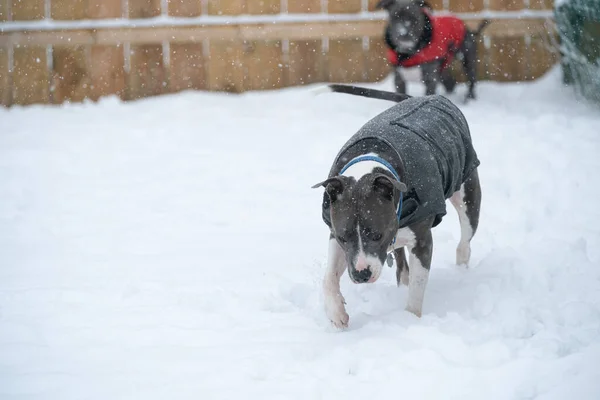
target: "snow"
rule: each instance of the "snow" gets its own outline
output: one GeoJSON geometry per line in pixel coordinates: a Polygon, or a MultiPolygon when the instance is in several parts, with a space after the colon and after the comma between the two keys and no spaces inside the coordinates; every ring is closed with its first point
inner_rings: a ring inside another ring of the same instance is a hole
{"type": "MultiPolygon", "coordinates": [[[[478,101],[463,105],[464,85],[452,97],[466,113],[482,165],[483,205],[480,228],[473,241],[471,266],[468,270],[452,265],[460,233],[453,207],[434,232],[434,257],[421,320],[404,311],[408,289],[395,287],[395,271],[386,267],[378,283],[354,286],[345,274],[341,283],[351,323],[346,331],[334,330],[324,316],[321,286],[326,259],[328,232],[320,217],[322,191],[309,187],[325,178],[337,150],[357,128],[391,104],[381,101],[338,94],[313,95],[309,87],[235,95],[187,92],[125,104],[111,97],[96,104],[18,107],[0,111],[0,399],[363,399],[367,398],[592,400],[600,398],[600,213],[598,209],[600,157],[599,113],[591,106],[577,102],[570,89],[561,87],[558,68],[538,82],[517,84],[480,83],[478,101]]],[[[409,91],[420,95],[423,86],[411,84],[409,91]]],[[[371,87],[392,88],[390,79],[371,87]]]]}

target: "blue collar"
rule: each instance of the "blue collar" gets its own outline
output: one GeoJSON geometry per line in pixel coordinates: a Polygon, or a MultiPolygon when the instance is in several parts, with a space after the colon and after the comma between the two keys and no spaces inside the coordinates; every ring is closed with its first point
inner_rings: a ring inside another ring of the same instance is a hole
{"type": "MultiPolygon", "coordinates": [[[[342,169],[338,175],[342,175],[349,167],[359,162],[366,161],[373,161],[378,163],[386,167],[399,182],[401,182],[400,177],[390,163],[380,157],[371,155],[363,155],[355,158],[348,162],[342,169]]],[[[403,200],[403,194],[404,193],[400,192],[400,198],[397,209],[397,219],[399,223],[400,217],[402,208],[403,200]]],[[[395,242],[395,235],[394,240],[395,242]]]]}

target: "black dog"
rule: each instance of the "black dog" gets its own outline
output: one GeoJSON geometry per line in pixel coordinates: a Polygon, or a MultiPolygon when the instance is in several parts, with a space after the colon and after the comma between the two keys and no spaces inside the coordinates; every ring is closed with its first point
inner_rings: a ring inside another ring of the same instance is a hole
{"type": "Polygon", "coordinates": [[[388,11],[389,17],[385,32],[385,40],[388,47],[388,58],[395,70],[395,86],[398,93],[406,93],[406,83],[400,71],[402,67],[411,67],[420,66],[422,74],[422,80],[426,88],[426,95],[435,94],[437,83],[441,82],[448,93],[452,92],[456,85],[456,81],[447,68],[452,61],[455,55],[461,56],[463,67],[469,82],[467,98],[474,99],[475,95],[477,52],[477,38],[490,21],[483,20],[476,31],[470,31],[459,18],[451,16],[433,16],[427,3],[420,0],[381,0],[376,7],[388,11]]]}

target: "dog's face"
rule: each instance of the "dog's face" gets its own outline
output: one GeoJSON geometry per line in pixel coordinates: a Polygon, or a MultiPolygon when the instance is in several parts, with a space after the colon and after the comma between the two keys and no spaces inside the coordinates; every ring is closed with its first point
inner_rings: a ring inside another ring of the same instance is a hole
{"type": "Polygon", "coordinates": [[[389,18],[388,22],[389,26],[390,39],[400,53],[410,53],[414,51],[418,44],[419,40],[423,34],[425,27],[425,16],[421,4],[413,0],[382,0],[376,7],[383,8],[388,12],[389,18]]]}
{"type": "Polygon", "coordinates": [[[344,251],[350,277],[354,283],[374,282],[378,279],[387,256],[387,251],[398,229],[396,209],[399,200],[400,192],[406,190],[406,185],[380,173],[369,173],[357,180],[351,177],[341,176],[336,176],[318,184],[312,187],[324,186],[330,199],[331,233],[344,251]]]}

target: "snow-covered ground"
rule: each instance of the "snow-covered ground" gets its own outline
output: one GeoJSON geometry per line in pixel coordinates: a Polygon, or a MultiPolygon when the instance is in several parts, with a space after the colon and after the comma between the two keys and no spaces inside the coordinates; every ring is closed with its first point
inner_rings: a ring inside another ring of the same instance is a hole
{"type": "MultiPolygon", "coordinates": [[[[560,87],[560,72],[555,70],[537,83],[478,85],[479,101],[461,106],[467,116],[482,165],[480,171],[484,194],[480,229],[474,239],[471,269],[467,270],[452,265],[460,228],[453,207],[434,233],[434,257],[422,320],[404,312],[407,288],[396,288],[394,270],[386,268],[377,284],[353,285],[345,275],[341,282],[351,320],[347,331],[332,329],[323,312],[321,286],[326,257],[328,231],[320,217],[322,192],[309,186],[325,178],[337,150],[353,132],[391,103],[337,94],[314,95],[306,88],[238,95],[187,93],[129,103],[108,99],[96,104],[0,109],[0,398],[57,400],[110,399],[481,399],[596,400],[600,398],[600,144],[600,113],[589,105],[578,103],[569,89],[560,87]]],[[[460,86],[453,100],[461,99],[466,88],[460,86]]],[[[411,93],[421,94],[422,86],[412,84],[411,93]]],[[[371,86],[391,89],[391,81],[371,86]]]]}

